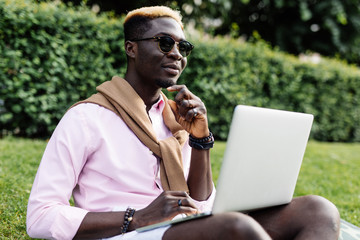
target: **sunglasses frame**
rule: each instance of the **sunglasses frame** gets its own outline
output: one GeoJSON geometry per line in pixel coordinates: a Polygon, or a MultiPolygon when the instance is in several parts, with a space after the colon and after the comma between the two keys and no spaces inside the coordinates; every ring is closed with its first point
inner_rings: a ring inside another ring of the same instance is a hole
{"type": "Polygon", "coordinates": [[[175,44],[177,47],[177,48],[182,56],[185,57],[189,56],[194,47],[195,46],[188,41],[184,40],[178,42],[173,39],[172,37],[168,36],[157,36],[153,37],[140,39],[133,39],[129,41],[139,41],[154,40],[158,42],[158,46],[161,52],[165,54],[166,54],[172,51],[175,44]],[[161,39],[163,39],[166,38],[170,39],[174,42],[173,45],[169,51],[165,51],[161,48],[160,43],[161,43],[161,39]],[[192,48],[188,51],[181,51],[179,46],[181,43],[185,43],[192,48]]]}

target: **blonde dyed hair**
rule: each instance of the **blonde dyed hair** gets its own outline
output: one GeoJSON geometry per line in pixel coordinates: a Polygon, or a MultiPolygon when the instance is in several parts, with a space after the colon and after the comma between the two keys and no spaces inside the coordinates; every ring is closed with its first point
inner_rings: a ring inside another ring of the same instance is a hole
{"type": "Polygon", "coordinates": [[[129,12],[126,16],[124,23],[125,24],[131,19],[134,17],[144,17],[150,19],[154,19],[162,17],[168,17],[172,18],[177,21],[180,25],[183,30],[183,28],[182,17],[179,11],[177,11],[165,6],[154,6],[150,7],[143,7],[129,12]]]}

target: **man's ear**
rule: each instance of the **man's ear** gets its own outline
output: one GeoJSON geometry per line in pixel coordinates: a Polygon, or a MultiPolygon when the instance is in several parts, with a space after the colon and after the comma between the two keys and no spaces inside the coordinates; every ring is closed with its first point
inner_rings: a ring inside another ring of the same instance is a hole
{"type": "Polygon", "coordinates": [[[125,43],[125,51],[127,56],[131,58],[134,58],[136,54],[137,49],[137,45],[136,42],[134,42],[127,40],[125,43]]]}

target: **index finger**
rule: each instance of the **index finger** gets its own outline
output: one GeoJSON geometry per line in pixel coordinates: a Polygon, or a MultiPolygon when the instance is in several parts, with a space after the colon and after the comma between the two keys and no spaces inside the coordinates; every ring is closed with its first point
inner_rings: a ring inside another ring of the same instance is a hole
{"type": "Polygon", "coordinates": [[[197,99],[198,99],[193,93],[189,91],[187,87],[184,85],[174,85],[166,89],[169,90],[167,91],[173,92],[177,91],[178,92],[174,98],[174,101],[178,104],[176,105],[180,106],[184,100],[197,99]]]}
{"type": "Polygon", "coordinates": [[[178,103],[183,100],[185,99],[189,99],[191,94],[191,93],[187,88],[185,85],[174,85],[172,86],[167,88],[168,91],[173,92],[177,91],[178,93],[176,95],[174,100],[178,103]]]}
{"type": "Polygon", "coordinates": [[[177,204],[178,202],[179,204],[179,199],[181,204],[178,206],[187,207],[187,210],[190,206],[191,210],[197,209],[197,207],[193,201],[193,199],[184,191],[166,191],[166,193],[170,198],[175,200],[177,204]]]}
{"type": "Polygon", "coordinates": [[[171,92],[178,91],[179,91],[184,88],[186,88],[186,86],[184,85],[173,85],[167,88],[167,90],[171,92]]]}

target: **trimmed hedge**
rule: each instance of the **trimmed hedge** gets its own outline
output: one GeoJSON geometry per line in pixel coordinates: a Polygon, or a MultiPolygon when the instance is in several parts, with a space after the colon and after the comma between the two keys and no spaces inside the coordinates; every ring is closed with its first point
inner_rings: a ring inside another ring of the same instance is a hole
{"type": "Polygon", "coordinates": [[[209,113],[210,125],[220,138],[226,138],[229,124],[232,116],[231,114],[236,104],[242,104],[302,112],[312,113],[315,117],[311,135],[314,139],[324,141],[360,141],[360,69],[336,60],[323,59],[317,64],[302,61],[298,58],[270,48],[262,41],[255,44],[220,38],[216,39],[203,39],[197,36],[199,40],[195,42],[196,48],[194,52],[190,57],[187,69],[182,77],[187,85],[205,99],[209,113]]]}
{"type": "Polygon", "coordinates": [[[64,113],[71,104],[90,95],[98,84],[108,79],[115,74],[120,74],[126,63],[126,58],[122,52],[123,46],[123,34],[121,21],[103,15],[99,16],[83,7],[71,9],[60,3],[46,3],[36,4],[26,0],[0,0],[0,100],[0,120],[1,128],[19,135],[33,137],[44,137],[50,134],[64,113]]]}
{"type": "MultiPolygon", "coordinates": [[[[94,92],[96,86],[116,74],[122,76],[126,68],[126,59],[123,47],[122,21],[107,15],[97,15],[84,7],[76,8],[67,7],[61,3],[46,3],[36,4],[26,0],[0,0],[0,124],[3,134],[8,133],[31,137],[48,137],[68,107],[75,102],[85,98],[94,92]]],[[[335,60],[324,59],[318,64],[303,62],[295,57],[270,48],[262,42],[253,44],[224,38],[210,38],[191,31],[187,36],[196,46],[188,61],[188,66],[181,77],[180,83],[185,84],[207,104],[211,129],[218,138],[226,139],[233,110],[236,104],[243,104],[312,113],[316,116],[311,136],[317,140],[330,141],[360,141],[360,110],[359,105],[360,69],[335,60]]]]}

